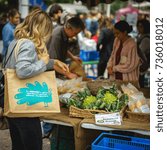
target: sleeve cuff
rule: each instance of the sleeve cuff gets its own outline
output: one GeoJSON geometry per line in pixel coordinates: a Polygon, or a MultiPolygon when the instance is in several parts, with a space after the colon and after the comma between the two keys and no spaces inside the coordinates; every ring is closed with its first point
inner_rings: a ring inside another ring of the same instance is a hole
{"type": "Polygon", "coordinates": [[[46,66],[47,70],[53,70],[54,68],[54,59],[50,59],[47,65],[46,66]]]}

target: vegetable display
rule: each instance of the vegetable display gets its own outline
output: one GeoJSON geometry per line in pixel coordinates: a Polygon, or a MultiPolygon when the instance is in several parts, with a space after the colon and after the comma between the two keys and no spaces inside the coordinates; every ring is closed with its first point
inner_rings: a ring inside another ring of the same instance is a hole
{"type": "Polygon", "coordinates": [[[91,95],[91,92],[86,87],[84,90],[80,91],[72,98],[71,97],[67,103],[67,106],[70,107],[71,105],[82,109],[88,109],[101,110],[105,110],[108,112],[116,112],[121,110],[128,102],[128,97],[126,94],[120,93],[122,92],[118,90],[115,84],[111,86],[106,88],[105,87],[101,87],[98,91],[96,95],[96,96],[91,95]]]}

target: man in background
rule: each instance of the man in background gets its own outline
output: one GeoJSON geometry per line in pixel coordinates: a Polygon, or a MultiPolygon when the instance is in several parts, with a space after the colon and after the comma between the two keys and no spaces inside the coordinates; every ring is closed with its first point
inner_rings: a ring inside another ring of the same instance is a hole
{"type": "Polygon", "coordinates": [[[3,44],[2,57],[4,57],[7,51],[8,47],[10,43],[14,38],[14,31],[16,27],[20,22],[20,14],[17,9],[11,9],[10,11],[9,9],[8,16],[8,21],[5,25],[2,30],[2,36],[3,44]]]}
{"type": "MultiPolygon", "coordinates": [[[[69,50],[69,38],[75,37],[77,34],[83,30],[84,30],[85,26],[83,22],[80,18],[76,17],[71,17],[73,18],[68,19],[64,26],[59,26],[55,28],[54,29],[53,31],[51,40],[49,46],[48,44],[48,49],[50,57],[50,58],[57,59],[58,59],[63,62],[66,63],[66,61],[67,57],[71,58],[72,61],[76,61],[76,62],[81,64],[81,59],[78,57],[73,55],[69,50]]],[[[62,72],[62,74],[68,78],[73,78],[77,77],[76,75],[70,72],[66,73],[62,72]]]]}

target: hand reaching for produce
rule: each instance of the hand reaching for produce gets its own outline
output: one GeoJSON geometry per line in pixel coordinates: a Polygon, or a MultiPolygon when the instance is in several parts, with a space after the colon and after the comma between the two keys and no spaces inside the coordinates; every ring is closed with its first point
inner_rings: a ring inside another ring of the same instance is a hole
{"type": "Polygon", "coordinates": [[[79,77],[75,74],[70,72],[66,72],[65,75],[68,79],[71,79],[79,77]]]}
{"type": "Polygon", "coordinates": [[[65,72],[69,72],[69,70],[68,66],[64,63],[56,59],[54,62],[56,62],[54,64],[54,68],[57,72],[57,68],[58,68],[64,71],[65,72]]]}
{"type": "Polygon", "coordinates": [[[82,64],[82,60],[77,56],[75,56],[69,51],[67,51],[67,53],[68,57],[72,59],[72,60],[77,62],[78,64],[82,64]]]}
{"type": "Polygon", "coordinates": [[[74,62],[75,60],[78,64],[82,64],[82,61],[79,57],[75,56],[73,58],[74,62]]]}
{"type": "Polygon", "coordinates": [[[57,65],[56,63],[54,66],[55,71],[63,75],[69,79],[77,78],[78,76],[76,74],[69,72],[69,70],[68,66],[60,61],[57,61],[57,65]]]}

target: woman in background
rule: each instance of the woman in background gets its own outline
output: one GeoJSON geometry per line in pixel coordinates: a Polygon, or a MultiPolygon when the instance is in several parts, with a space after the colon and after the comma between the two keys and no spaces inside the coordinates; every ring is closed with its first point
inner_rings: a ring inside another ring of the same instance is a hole
{"type": "Polygon", "coordinates": [[[140,61],[139,57],[137,53],[137,45],[134,39],[129,36],[128,33],[130,33],[132,30],[132,26],[131,26],[125,21],[118,21],[114,26],[114,30],[115,38],[112,53],[108,62],[107,67],[108,72],[111,80],[117,80],[126,81],[131,82],[129,81],[138,82],[139,78],[139,69],[140,61]]]}

